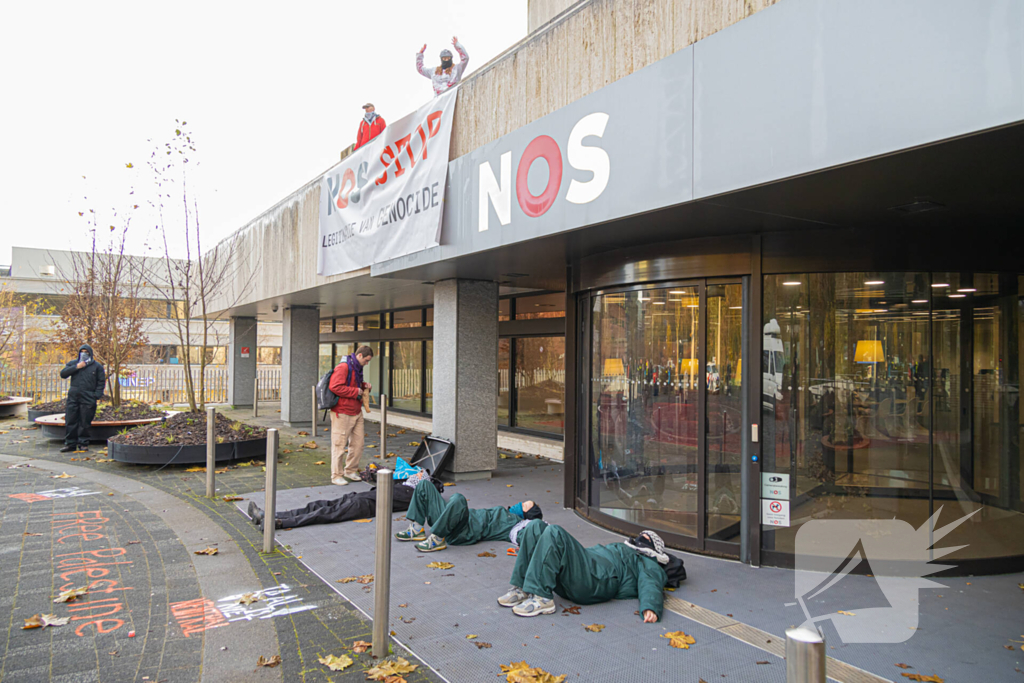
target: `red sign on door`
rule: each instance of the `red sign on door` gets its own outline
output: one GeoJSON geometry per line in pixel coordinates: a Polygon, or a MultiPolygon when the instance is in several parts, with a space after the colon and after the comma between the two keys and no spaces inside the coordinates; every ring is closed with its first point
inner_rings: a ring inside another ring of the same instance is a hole
{"type": "Polygon", "coordinates": [[[246,358],[250,357],[250,347],[241,347],[241,356],[242,358],[246,358]]]}

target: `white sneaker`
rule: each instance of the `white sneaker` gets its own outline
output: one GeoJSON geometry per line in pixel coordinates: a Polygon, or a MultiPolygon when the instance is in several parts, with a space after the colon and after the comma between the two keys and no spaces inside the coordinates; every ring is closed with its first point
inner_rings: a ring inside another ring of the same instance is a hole
{"type": "Polygon", "coordinates": [[[557,610],[553,599],[546,599],[536,595],[532,595],[529,599],[516,605],[512,608],[515,615],[523,617],[531,617],[541,615],[552,614],[557,610]]]}
{"type": "Polygon", "coordinates": [[[348,485],[349,481],[342,476],[338,476],[331,479],[332,484],[340,486],[348,485]]]}
{"type": "Polygon", "coordinates": [[[524,592],[518,587],[513,586],[506,594],[498,598],[498,604],[504,607],[513,607],[529,599],[532,595],[524,592]]]}

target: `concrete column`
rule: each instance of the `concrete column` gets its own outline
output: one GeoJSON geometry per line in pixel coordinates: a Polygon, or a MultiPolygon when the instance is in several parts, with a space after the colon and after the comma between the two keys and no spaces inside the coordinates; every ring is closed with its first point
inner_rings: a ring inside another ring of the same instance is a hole
{"type": "Polygon", "coordinates": [[[230,405],[242,407],[251,407],[253,403],[254,380],[257,372],[257,321],[255,317],[231,317],[229,325],[228,361],[229,380],[227,401],[230,405]]]}
{"type": "Polygon", "coordinates": [[[311,426],[312,401],[311,388],[318,380],[319,315],[317,307],[289,307],[284,312],[282,331],[281,417],[287,426],[311,426]]]}
{"type": "Polygon", "coordinates": [[[457,480],[480,478],[490,478],[490,472],[497,467],[497,419],[498,286],[496,282],[468,280],[444,280],[436,283],[434,289],[433,386],[433,431],[436,436],[452,440],[455,444],[455,457],[452,469],[457,480]]]}

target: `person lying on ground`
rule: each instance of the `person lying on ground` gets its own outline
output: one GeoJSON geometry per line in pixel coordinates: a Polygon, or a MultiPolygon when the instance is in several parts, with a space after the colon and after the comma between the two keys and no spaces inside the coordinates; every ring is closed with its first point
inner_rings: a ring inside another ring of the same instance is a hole
{"type": "Polygon", "coordinates": [[[448,543],[455,545],[470,545],[486,541],[507,541],[515,545],[517,536],[530,521],[542,518],[541,508],[532,501],[528,500],[507,508],[500,506],[483,509],[470,509],[465,497],[459,493],[453,494],[446,503],[436,488],[425,481],[416,486],[407,514],[410,524],[408,529],[394,535],[400,541],[421,541],[414,546],[421,552],[432,552],[445,549],[448,543]],[[431,526],[431,533],[427,537],[424,525],[431,526]]]}
{"type": "MultiPolygon", "coordinates": [[[[314,500],[302,508],[276,512],[276,529],[287,529],[317,524],[329,524],[376,517],[377,488],[366,491],[348,493],[336,499],[314,500]]],[[[440,497],[441,483],[435,483],[422,468],[412,467],[399,457],[394,474],[395,483],[392,495],[392,512],[403,512],[408,509],[416,488],[420,483],[430,488],[440,497]]],[[[250,501],[247,512],[253,523],[264,529],[264,511],[250,501]]],[[[366,481],[376,481],[377,464],[371,463],[363,474],[366,481]]]]}
{"type": "Polygon", "coordinates": [[[526,617],[555,613],[556,609],[552,596],[553,592],[577,604],[586,605],[617,599],[639,598],[640,611],[645,623],[655,623],[661,618],[663,607],[663,588],[676,586],[687,577],[682,560],[665,552],[663,540],[654,531],[644,531],[636,537],[622,542],[586,548],[561,527],[540,522],[529,524],[519,535],[520,547],[510,581],[512,589],[497,599],[500,606],[512,608],[514,615],[526,617]]]}

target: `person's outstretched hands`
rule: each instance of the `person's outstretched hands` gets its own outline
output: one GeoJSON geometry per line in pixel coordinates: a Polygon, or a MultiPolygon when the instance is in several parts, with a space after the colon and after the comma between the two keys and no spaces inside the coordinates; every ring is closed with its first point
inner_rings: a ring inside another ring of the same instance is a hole
{"type": "Polygon", "coordinates": [[[453,46],[457,44],[458,42],[458,40],[456,36],[453,36],[452,41],[453,46]]]}
{"type": "Polygon", "coordinates": [[[424,44],[418,54],[423,54],[425,51],[427,47],[427,44],[424,44]]]}
{"type": "Polygon", "coordinates": [[[643,623],[654,623],[658,621],[656,613],[651,610],[645,610],[643,614],[643,623]]]}

